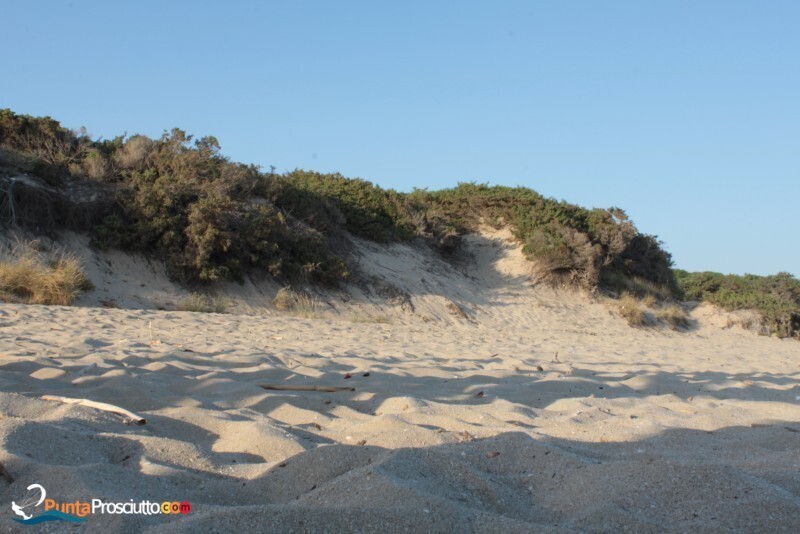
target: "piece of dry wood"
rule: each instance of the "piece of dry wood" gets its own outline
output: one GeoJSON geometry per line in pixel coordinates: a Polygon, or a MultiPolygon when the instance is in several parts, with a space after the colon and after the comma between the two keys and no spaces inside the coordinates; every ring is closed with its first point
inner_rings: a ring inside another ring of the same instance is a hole
{"type": "Polygon", "coordinates": [[[290,391],[306,391],[329,392],[351,391],[355,391],[355,388],[351,387],[316,386],[288,385],[270,385],[262,384],[260,387],[267,390],[290,391]]]}
{"type": "Polygon", "coordinates": [[[11,483],[15,482],[13,477],[5,468],[1,462],[0,465],[0,476],[6,480],[10,483],[11,483]]]}
{"type": "Polygon", "coordinates": [[[97,409],[97,410],[109,412],[122,417],[126,424],[133,423],[137,425],[144,425],[146,422],[145,418],[123,408],[113,405],[94,401],[86,399],[65,397],[49,395],[44,395],[40,399],[70,404],[75,404],[97,409]]]}

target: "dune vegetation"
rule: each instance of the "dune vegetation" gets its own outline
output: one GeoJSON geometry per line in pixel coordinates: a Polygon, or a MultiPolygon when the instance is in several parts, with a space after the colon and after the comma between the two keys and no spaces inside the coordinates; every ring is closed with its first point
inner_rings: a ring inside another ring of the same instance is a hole
{"type": "Polygon", "coordinates": [[[655,236],[640,233],[621,208],[589,209],[543,196],[528,188],[466,183],[436,192],[418,188],[408,193],[384,189],[365,180],[301,170],[282,173],[232,161],[222,155],[218,141],[210,136],[196,139],[176,127],[155,140],[138,134],[94,141],[84,132],[71,132],[49,117],[37,118],[0,109],[0,221],[6,225],[25,226],[44,232],[58,228],[70,228],[91,234],[94,245],[142,252],[163,259],[172,278],[189,284],[242,279],[250,273],[263,273],[285,284],[300,281],[336,286],[354,274],[349,257],[350,235],[380,243],[424,242],[446,257],[458,254],[462,236],[485,224],[510,227],[531,262],[538,282],[577,286],[618,296],[628,294],[667,301],[688,296],[709,300],[729,309],[752,304],[774,325],[773,332],[780,335],[798,335],[796,279],[779,274],[775,280],[782,289],[764,289],[772,283],[722,283],[719,290],[696,284],[706,273],[674,273],[670,255],[655,236]],[[745,287],[750,288],[738,299],[730,295],[745,287]]]}
{"type": "Polygon", "coordinates": [[[209,281],[240,278],[252,268],[286,280],[300,278],[331,284],[349,277],[345,233],[379,242],[426,241],[446,255],[457,251],[461,236],[484,222],[510,225],[544,280],[577,283],[590,288],[635,278],[675,289],[670,257],[655,237],[639,233],[621,209],[588,209],[544,197],[529,189],[466,183],[441,191],[415,190],[409,194],[383,189],[364,180],[300,170],[279,174],[226,159],[214,137],[193,138],[177,128],[154,140],[140,135],[93,141],[84,133],[70,132],[53,119],[18,115],[9,110],[0,112],[0,147],[5,165],[29,171],[66,196],[79,190],[84,196],[69,199],[70,208],[55,210],[40,198],[41,215],[14,220],[14,201],[7,183],[2,184],[0,216],[7,222],[41,226],[87,226],[97,245],[150,252],[166,259],[171,274],[181,281],[209,281]]]}
{"type": "Polygon", "coordinates": [[[176,307],[177,311],[199,312],[206,313],[225,313],[226,309],[226,304],[223,298],[197,292],[193,292],[178,302],[176,307]]]}
{"type": "Polygon", "coordinates": [[[800,339],[800,280],[785,272],[770,276],[744,275],[725,275],[713,272],[698,272],[692,273],[676,269],[675,274],[685,298],[701,301],[708,301],[728,311],[751,309],[760,312],[765,327],[769,332],[780,337],[794,337],[800,339]]]}

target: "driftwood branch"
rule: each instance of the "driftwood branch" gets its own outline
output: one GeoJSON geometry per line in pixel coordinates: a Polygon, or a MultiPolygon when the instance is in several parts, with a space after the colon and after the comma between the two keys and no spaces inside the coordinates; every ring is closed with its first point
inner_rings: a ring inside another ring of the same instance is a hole
{"type": "Polygon", "coordinates": [[[12,475],[6,470],[2,463],[0,463],[0,477],[4,478],[8,483],[13,483],[14,479],[12,475]]]}
{"type": "Polygon", "coordinates": [[[70,404],[75,404],[97,409],[97,410],[109,412],[122,417],[126,424],[133,423],[137,425],[144,425],[146,422],[145,418],[123,408],[110,404],[92,401],[87,399],[73,398],[49,395],[44,395],[40,399],[70,404]]]}
{"type": "Polygon", "coordinates": [[[355,388],[351,387],[316,386],[286,385],[260,385],[260,387],[267,390],[290,391],[305,391],[328,392],[355,391],[355,388]]]}

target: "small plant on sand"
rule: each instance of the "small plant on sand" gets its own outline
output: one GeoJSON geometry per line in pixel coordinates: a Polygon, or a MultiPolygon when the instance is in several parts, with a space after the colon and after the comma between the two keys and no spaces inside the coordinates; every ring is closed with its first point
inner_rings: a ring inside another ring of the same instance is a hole
{"type": "Polygon", "coordinates": [[[226,309],[226,304],[223,298],[212,296],[194,292],[188,296],[181,300],[177,305],[177,311],[201,312],[208,313],[225,313],[226,309]]]}
{"type": "Polygon", "coordinates": [[[665,325],[674,330],[687,328],[692,324],[685,308],[678,303],[661,301],[653,293],[648,293],[643,296],[638,296],[632,293],[624,293],[616,302],[616,307],[619,315],[625,319],[630,326],[636,327],[665,325]]]}
{"type": "Polygon", "coordinates": [[[70,305],[81,292],[93,288],[84,272],[83,266],[79,258],[62,250],[48,252],[42,251],[38,241],[17,243],[10,251],[0,255],[0,296],[3,300],[21,302],[32,304],[59,305],[70,305]]]}
{"type": "Polygon", "coordinates": [[[688,315],[684,308],[676,304],[670,304],[659,310],[656,314],[656,318],[668,324],[672,329],[685,328],[689,327],[690,323],[688,315]]]}
{"type": "Polygon", "coordinates": [[[318,299],[305,293],[292,290],[289,286],[280,289],[273,300],[273,303],[279,311],[290,311],[298,316],[306,318],[318,318],[323,307],[322,302],[318,299]]]}
{"type": "Polygon", "coordinates": [[[737,326],[760,335],[769,335],[770,332],[765,323],[764,319],[757,310],[739,310],[731,313],[727,320],[726,328],[731,328],[737,326]]]}
{"type": "Polygon", "coordinates": [[[647,325],[649,323],[647,314],[641,302],[632,295],[626,294],[620,298],[617,304],[617,308],[620,315],[622,317],[627,321],[630,326],[639,327],[647,325]]]}
{"type": "Polygon", "coordinates": [[[296,294],[290,287],[284,287],[279,289],[273,301],[273,303],[278,310],[285,311],[293,310],[296,300],[296,294]]]}
{"type": "Polygon", "coordinates": [[[315,297],[304,294],[298,295],[294,311],[296,315],[306,318],[311,319],[320,317],[323,306],[322,302],[315,297]]]}

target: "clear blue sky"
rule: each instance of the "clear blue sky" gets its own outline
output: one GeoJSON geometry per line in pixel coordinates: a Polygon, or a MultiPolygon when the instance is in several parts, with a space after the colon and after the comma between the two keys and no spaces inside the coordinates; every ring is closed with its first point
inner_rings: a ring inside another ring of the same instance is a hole
{"type": "Polygon", "coordinates": [[[642,231],[660,236],[681,269],[764,274],[785,270],[800,276],[800,1],[485,1],[324,2],[24,1],[0,0],[2,62],[0,106],[35,115],[51,115],[70,128],[85,126],[95,136],[140,133],[156,136],[175,125],[197,135],[215,135],[231,159],[289,170],[296,168],[338,172],[400,190],[447,187],[469,180],[530,187],[543,194],[587,206],[624,207],[642,231]]]}

